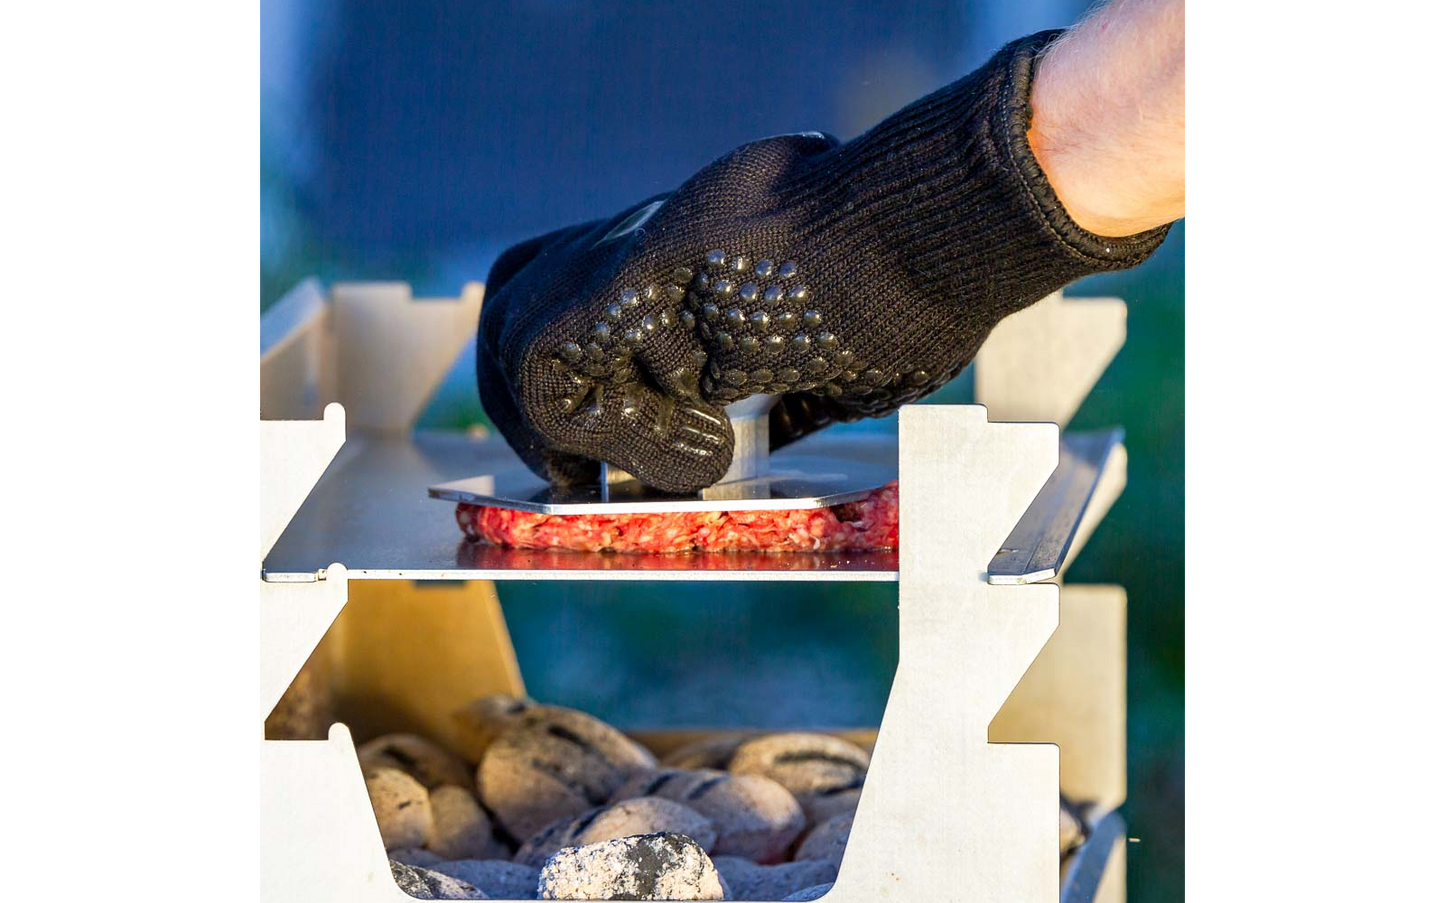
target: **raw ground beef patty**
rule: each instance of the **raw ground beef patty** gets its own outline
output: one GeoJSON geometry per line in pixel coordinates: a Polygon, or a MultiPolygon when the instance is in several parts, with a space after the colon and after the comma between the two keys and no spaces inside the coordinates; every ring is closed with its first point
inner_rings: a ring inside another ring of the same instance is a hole
{"type": "Polygon", "coordinates": [[[669,553],[695,551],[868,551],[898,547],[898,483],[894,481],[873,491],[862,500],[826,508],[759,511],[645,513],[609,515],[548,515],[461,503],[456,508],[456,520],[468,539],[505,547],[534,550],[608,551],[634,553],[669,553]]]}

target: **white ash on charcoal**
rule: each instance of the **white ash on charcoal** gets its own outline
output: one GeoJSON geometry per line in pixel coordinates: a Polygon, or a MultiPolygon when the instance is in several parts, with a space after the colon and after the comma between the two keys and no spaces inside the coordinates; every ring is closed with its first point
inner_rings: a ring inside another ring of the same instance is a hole
{"type": "Polygon", "coordinates": [[[837,816],[856,812],[861,795],[861,787],[855,787],[804,797],[798,800],[804,813],[807,826],[810,829],[837,816]]]}
{"type": "Polygon", "coordinates": [[[735,774],[758,774],[778,782],[799,799],[840,792],[861,787],[870,762],[869,753],[854,744],[828,734],[796,732],[767,735],[741,744],[728,767],[735,774]]]}
{"type": "Polygon", "coordinates": [[[424,848],[408,847],[388,850],[387,855],[391,860],[408,865],[431,868],[447,860],[424,848]]]}
{"type": "Polygon", "coordinates": [[[536,898],[539,869],[506,860],[459,860],[430,866],[431,870],[445,874],[476,887],[489,898],[503,900],[526,900],[536,898]]]}
{"type": "Polygon", "coordinates": [[[426,848],[446,860],[506,858],[511,850],[495,836],[491,821],[469,789],[445,784],[430,791],[432,826],[426,841],[426,848]]]}
{"type": "MultiPolygon", "coordinates": [[[[479,751],[474,783],[458,786],[458,757],[426,739],[405,733],[380,736],[359,750],[372,803],[393,870],[406,892],[429,899],[633,899],[815,900],[830,890],[847,845],[870,758],[868,751],[839,738],[821,733],[728,734],[680,747],[667,756],[669,762],[719,764],[727,769],[660,767],[650,752],[606,723],[576,710],[538,704],[527,698],[497,695],[478,699],[456,715],[469,749],[479,751]]],[[[1065,864],[1087,837],[1086,809],[1060,796],[1060,854],[1065,864]]]]}
{"type": "MultiPolygon", "coordinates": [[[[483,802],[458,782],[466,769],[458,757],[428,740],[408,733],[378,737],[359,750],[384,842],[396,862],[450,874],[486,894],[484,875],[508,897],[536,884],[540,869],[563,852],[644,836],[677,836],[714,855],[721,885],[731,883],[735,899],[778,899],[828,885],[842,859],[869,760],[867,751],[831,735],[801,732],[766,735],[727,734],[679,747],[667,756],[670,762],[720,764],[730,769],[663,767],[643,748],[605,723],[575,710],[538,704],[527,698],[496,695],[478,699],[456,715],[464,737],[482,755],[475,777],[483,802]],[[514,857],[496,828],[525,841],[514,857]]],[[[1060,799],[1060,852],[1066,854],[1084,840],[1084,823],[1076,806],[1060,799]]],[[[585,860],[616,867],[617,855],[585,860]]]]}
{"type": "Polygon", "coordinates": [[[724,889],[717,870],[701,847],[687,837],[671,834],[654,834],[628,837],[580,847],[565,848],[550,859],[541,871],[537,893],[540,899],[581,900],[724,900],[724,889]]]}
{"type": "Polygon", "coordinates": [[[657,763],[652,754],[614,728],[597,719],[575,710],[549,707],[525,716],[520,723],[506,730],[488,746],[477,772],[477,784],[483,802],[513,838],[520,840],[531,837],[552,822],[569,815],[577,815],[610,801],[616,789],[635,775],[654,769],[657,763]]]}
{"type": "Polygon", "coordinates": [[[717,832],[711,820],[681,804],[659,796],[626,800],[609,806],[599,807],[574,818],[560,820],[547,827],[523,844],[514,857],[515,861],[540,868],[549,858],[564,847],[581,846],[635,835],[663,833],[683,835],[693,840],[706,852],[712,850],[717,840],[717,832]]]}
{"type": "Polygon", "coordinates": [[[735,733],[700,740],[678,747],[660,759],[664,766],[687,769],[711,769],[726,770],[739,746],[755,735],[735,733]]]}
{"type": "Polygon", "coordinates": [[[782,903],[803,903],[816,900],[827,894],[833,888],[833,883],[826,883],[807,888],[783,898],[782,903]]]}
{"type": "Polygon", "coordinates": [[[796,892],[836,880],[838,866],[822,859],[764,865],[740,857],[718,856],[713,858],[713,864],[728,886],[729,899],[747,901],[779,901],[796,892]]]}
{"type": "Polygon", "coordinates": [[[855,817],[852,813],[845,813],[820,824],[808,833],[799,844],[793,856],[795,861],[818,860],[829,862],[836,866],[841,863],[855,817]]]}
{"type": "Polygon", "coordinates": [[[471,789],[473,785],[471,770],[462,759],[438,745],[418,735],[405,733],[393,733],[377,737],[363,744],[357,749],[358,757],[363,768],[386,767],[403,771],[418,781],[428,790],[447,785],[471,789]]]}
{"type": "Polygon", "coordinates": [[[432,814],[428,792],[418,781],[398,768],[372,768],[364,773],[366,788],[385,848],[389,850],[424,846],[432,826],[432,814]]]}
{"type": "Polygon", "coordinates": [[[662,797],[685,805],[711,820],[717,832],[717,841],[712,851],[716,854],[741,856],[761,862],[776,862],[783,858],[804,827],[803,813],[796,799],[778,783],[759,775],[735,775],[724,771],[666,768],[634,778],[618,789],[613,798],[662,797]]]}
{"type": "Polygon", "coordinates": [[[502,694],[492,694],[476,699],[451,714],[457,749],[466,760],[474,764],[480,762],[488,746],[505,731],[522,723],[522,717],[528,713],[543,707],[529,698],[502,694]]]}
{"type": "Polygon", "coordinates": [[[415,898],[425,900],[466,900],[487,899],[486,895],[474,886],[450,876],[423,868],[404,864],[393,860],[390,864],[392,875],[397,885],[402,891],[415,898]]]}

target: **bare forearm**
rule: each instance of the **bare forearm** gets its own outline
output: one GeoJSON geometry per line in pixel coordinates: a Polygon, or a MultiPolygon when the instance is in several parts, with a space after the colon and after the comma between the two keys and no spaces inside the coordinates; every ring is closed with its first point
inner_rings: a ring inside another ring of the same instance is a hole
{"type": "Polygon", "coordinates": [[[1184,216],[1184,0],[1114,0],[1051,45],[1039,60],[1032,92],[1033,119],[1028,136],[1030,146],[1064,207],[1079,225],[1102,236],[1129,236],[1184,216]]]}

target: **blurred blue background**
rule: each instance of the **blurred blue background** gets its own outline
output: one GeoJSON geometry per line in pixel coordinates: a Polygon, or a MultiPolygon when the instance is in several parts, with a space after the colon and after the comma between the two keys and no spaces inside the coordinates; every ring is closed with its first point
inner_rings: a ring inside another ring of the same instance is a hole
{"type": "MultiPolygon", "coordinates": [[[[967,72],[1010,38],[1074,21],[1088,5],[1080,0],[920,0],[916,2],[581,2],[577,0],[261,0],[261,309],[303,277],[407,280],[419,294],[454,295],[465,280],[483,280],[494,257],[510,243],[568,223],[610,214],[642,197],[668,189],[731,147],[759,137],[811,128],[850,138],[908,102],[967,72]]],[[[698,725],[821,726],[877,725],[897,658],[896,590],[892,587],[765,584],[724,587],[507,583],[499,586],[530,691],[540,698],[575,705],[627,726],[698,725]]],[[[1078,429],[1122,423],[1129,435],[1130,486],[1069,573],[1072,582],[1121,582],[1130,593],[1130,835],[1130,895],[1135,901],[1175,901],[1183,897],[1183,225],[1153,259],[1134,271],[1081,281],[1068,294],[1121,296],[1129,302],[1129,341],[1073,423],[1078,429]]],[[[427,428],[460,428],[483,421],[465,354],[424,417],[427,428]]],[[[968,373],[934,398],[969,401],[968,373]]],[[[891,429],[887,420],[860,428],[891,429]]]]}

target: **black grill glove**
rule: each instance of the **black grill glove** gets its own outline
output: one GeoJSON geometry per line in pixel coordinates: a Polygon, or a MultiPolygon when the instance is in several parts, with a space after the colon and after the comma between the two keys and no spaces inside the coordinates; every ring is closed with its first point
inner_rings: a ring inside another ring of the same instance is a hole
{"type": "Polygon", "coordinates": [[[1120,239],[1099,237],[1076,226],[1054,195],[1027,144],[1030,81],[1036,56],[1054,31],[1015,41],[976,72],[904,109],[846,145],[816,133],[778,137],[745,145],[711,164],[669,195],[654,198],[607,220],[565,229],[512,248],[492,268],[479,336],[478,373],[483,405],[516,451],[539,474],[561,484],[596,478],[598,460],[607,460],[661,489],[690,492],[716,482],[731,461],[732,435],[721,405],[759,392],[784,395],[771,417],[775,447],[832,421],[883,415],[957,377],[998,321],[1083,275],[1137,265],[1164,239],[1167,227],[1120,239]]]}

